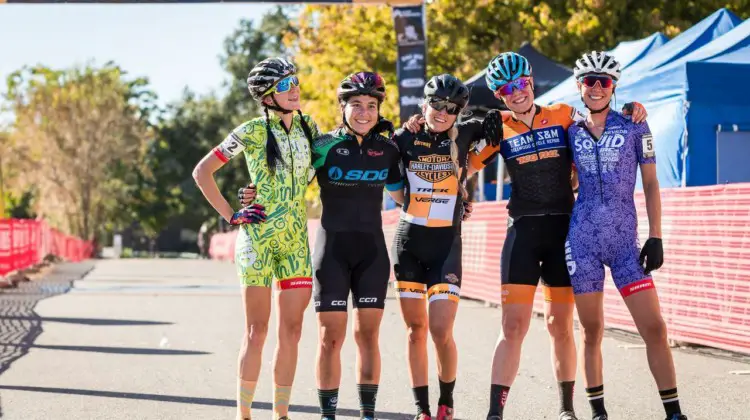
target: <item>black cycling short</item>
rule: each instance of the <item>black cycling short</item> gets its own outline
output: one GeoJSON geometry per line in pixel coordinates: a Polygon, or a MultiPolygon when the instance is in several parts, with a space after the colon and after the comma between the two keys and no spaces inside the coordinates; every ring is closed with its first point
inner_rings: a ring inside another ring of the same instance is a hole
{"type": "Polygon", "coordinates": [[[397,227],[394,242],[394,269],[396,280],[396,288],[399,299],[410,298],[424,299],[428,298],[430,302],[441,299],[446,299],[457,302],[460,297],[460,291],[462,271],[462,261],[461,236],[454,227],[428,227],[411,224],[402,220],[397,227]]]}
{"type": "Polygon", "coordinates": [[[571,283],[565,258],[565,245],[570,219],[570,215],[545,215],[541,216],[523,216],[514,220],[508,228],[501,258],[501,281],[503,288],[503,303],[532,303],[535,289],[541,279],[545,289],[545,296],[548,301],[559,302],[573,302],[571,283]],[[534,288],[514,288],[513,285],[532,286],[534,288]]]}
{"type": "Polygon", "coordinates": [[[390,264],[384,237],[382,231],[374,232],[328,232],[321,227],[318,231],[312,256],[313,262],[313,289],[316,312],[335,311],[347,311],[348,297],[351,290],[353,308],[384,308],[390,273],[390,264]]]}

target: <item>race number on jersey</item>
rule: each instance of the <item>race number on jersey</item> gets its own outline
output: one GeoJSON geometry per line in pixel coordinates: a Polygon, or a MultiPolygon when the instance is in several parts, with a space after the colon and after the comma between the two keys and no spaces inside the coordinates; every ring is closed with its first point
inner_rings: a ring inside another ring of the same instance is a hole
{"type": "Polygon", "coordinates": [[[649,133],[642,136],[642,142],[643,158],[651,158],[655,156],[655,151],[653,141],[653,135],[649,133]]]}
{"type": "Polygon", "coordinates": [[[232,133],[226,137],[222,143],[215,148],[214,152],[222,161],[226,162],[237,155],[241,153],[245,148],[244,144],[241,140],[235,133],[232,133]]]}

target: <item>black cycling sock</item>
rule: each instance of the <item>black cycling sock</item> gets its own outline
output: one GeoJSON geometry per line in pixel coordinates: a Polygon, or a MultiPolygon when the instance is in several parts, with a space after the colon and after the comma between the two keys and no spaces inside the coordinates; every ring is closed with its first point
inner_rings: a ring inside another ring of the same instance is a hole
{"type": "Polygon", "coordinates": [[[360,404],[360,413],[361,417],[374,417],[375,413],[375,406],[376,396],[378,389],[378,384],[357,384],[358,389],[360,404]]]}
{"type": "Polygon", "coordinates": [[[677,388],[672,389],[664,390],[659,391],[660,396],[666,412],[668,418],[676,414],[681,414],[681,411],[679,403],[677,388]]]}
{"type": "Polygon", "coordinates": [[[455,379],[450,382],[444,382],[439,379],[440,393],[438,404],[441,405],[445,405],[453,409],[454,400],[453,402],[453,392],[455,385],[455,379]]]}
{"type": "Polygon", "coordinates": [[[604,392],[603,385],[594,387],[586,388],[586,391],[592,411],[593,417],[607,415],[604,405],[604,392]]]}
{"type": "Polygon", "coordinates": [[[503,410],[507,400],[507,396],[509,392],[510,387],[496,384],[491,384],[490,403],[490,410],[487,416],[499,416],[501,419],[503,415],[503,410]]]}
{"type": "Polygon", "coordinates": [[[338,394],[338,388],[336,389],[328,390],[324,390],[318,389],[318,392],[321,416],[329,420],[335,420],[336,410],[337,412],[338,394]]]}
{"type": "Polygon", "coordinates": [[[559,390],[560,408],[560,412],[570,411],[574,411],[573,398],[575,381],[561,381],[563,382],[558,382],[559,390]]]}
{"type": "Polygon", "coordinates": [[[421,414],[423,413],[429,416],[431,416],[429,405],[429,395],[428,386],[422,386],[413,388],[413,393],[416,405],[418,410],[417,414],[421,414]]]}

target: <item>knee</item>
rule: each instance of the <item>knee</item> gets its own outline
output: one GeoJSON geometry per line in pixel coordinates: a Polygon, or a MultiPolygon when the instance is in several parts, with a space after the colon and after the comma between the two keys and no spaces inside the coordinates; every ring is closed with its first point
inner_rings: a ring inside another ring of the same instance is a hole
{"type": "Polygon", "coordinates": [[[339,331],[334,329],[328,328],[323,328],[319,344],[323,353],[328,353],[339,352],[342,347],[345,335],[339,331]]]}
{"type": "Polygon", "coordinates": [[[581,322],[581,326],[583,341],[585,345],[590,346],[598,346],[602,343],[604,328],[604,324],[602,320],[590,320],[592,321],[581,322]]]}
{"type": "Polygon", "coordinates": [[[523,341],[528,329],[528,323],[524,321],[521,317],[509,316],[504,319],[502,325],[502,336],[506,341],[519,342],[523,341]]]}
{"type": "Polygon", "coordinates": [[[250,324],[247,330],[245,335],[245,339],[249,347],[258,348],[262,348],[265,342],[268,330],[268,321],[257,321],[250,324]]]}
{"type": "Polygon", "coordinates": [[[447,323],[441,322],[432,322],[429,327],[431,336],[436,346],[447,344],[452,338],[452,331],[450,327],[447,323]]]}
{"type": "Polygon", "coordinates": [[[302,329],[302,319],[298,320],[281,322],[279,326],[279,344],[294,344],[298,343],[301,337],[302,329]]]}
{"type": "Polygon", "coordinates": [[[667,342],[667,331],[666,324],[660,315],[648,321],[645,325],[639,326],[639,330],[643,339],[646,344],[655,344],[665,342],[667,342]]]}
{"type": "Polygon", "coordinates": [[[360,348],[367,349],[372,349],[378,346],[379,337],[378,328],[360,328],[355,329],[354,333],[355,341],[360,348]]]}
{"type": "Polygon", "coordinates": [[[571,323],[567,318],[558,316],[547,316],[545,320],[546,320],[546,324],[549,335],[556,341],[564,341],[572,339],[572,327],[571,323]]]}
{"type": "Polygon", "coordinates": [[[410,344],[422,343],[426,342],[427,330],[427,326],[423,323],[413,323],[408,325],[408,339],[410,344]]]}

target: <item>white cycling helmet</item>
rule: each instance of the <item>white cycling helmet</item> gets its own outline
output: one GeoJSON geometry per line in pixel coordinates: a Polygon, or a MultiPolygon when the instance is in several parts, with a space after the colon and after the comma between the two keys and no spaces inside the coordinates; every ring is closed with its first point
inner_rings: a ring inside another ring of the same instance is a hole
{"type": "Polygon", "coordinates": [[[574,71],[574,77],[577,79],[583,75],[596,73],[597,74],[605,74],[610,76],[616,81],[618,81],[621,75],[620,66],[619,62],[611,55],[610,55],[605,52],[591,51],[593,52],[586,53],[576,61],[574,71]]]}

